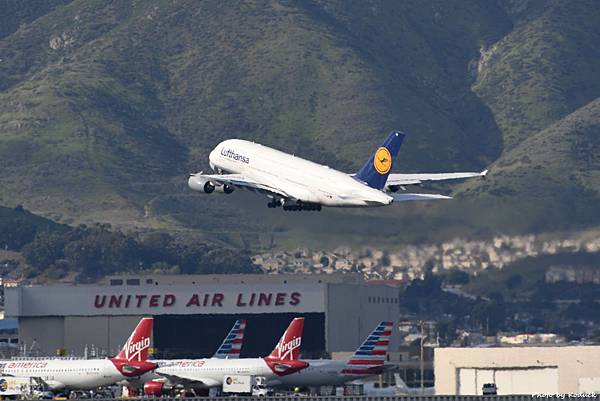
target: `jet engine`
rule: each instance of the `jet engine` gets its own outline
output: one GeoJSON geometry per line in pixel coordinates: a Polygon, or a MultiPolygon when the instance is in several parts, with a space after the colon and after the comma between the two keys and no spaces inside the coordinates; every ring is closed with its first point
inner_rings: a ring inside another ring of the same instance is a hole
{"type": "Polygon", "coordinates": [[[166,394],[171,390],[171,386],[164,382],[158,381],[149,381],[144,383],[143,390],[145,395],[159,397],[166,394]]]}
{"type": "MultiPolygon", "coordinates": [[[[227,194],[231,194],[234,190],[234,187],[227,184],[223,184],[214,188],[215,191],[220,192],[227,194]]],[[[206,192],[206,189],[205,190],[206,192]]]]}
{"type": "Polygon", "coordinates": [[[200,174],[191,175],[188,181],[188,184],[190,188],[196,191],[203,192],[209,194],[214,192],[218,192],[228,194],[232,193],[234,191],[234,187],[227,184],[223,184],[215,183],[205,178],[200,174]]]}

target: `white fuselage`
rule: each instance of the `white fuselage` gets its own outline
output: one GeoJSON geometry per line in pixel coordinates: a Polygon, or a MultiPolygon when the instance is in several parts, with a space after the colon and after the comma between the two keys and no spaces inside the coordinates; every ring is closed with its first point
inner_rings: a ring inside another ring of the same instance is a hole
{"type": "Polygon", "coordinates": [[[197,381],[199,388],[205,388],[222,386],[224,376],[229,375],[241,375],[264,376],[267,380],[278,377],[267,364],[263,358],[217,359],[219,358],[211,358],[209,359],[197,359],[166,361],[159,361],[159,367],[156,371],[159,375],[163,375],[168,378],[173,377],[178,377],[186,380],[197,381]]]}
{"type": "Polygon", "coordinates": [[[48,384],[51,390],[60,390],[64,389],[77,390],[93,389],[102,386],[110,385],[125,379],[125,378],[112,362],[108,359],[88,360],[72,360],[47,359],[43,360],[8,360],[0,361],[0,375],[8,375],[16,377],[30,378],[39,378],[48,384]]]}
{"type": "Polygon", "coordinates": [[[345,374],[341,372],[346,366],[347,360],[334,360],[319,359],[315,360],[303,360],[309,363],[309,367],[289,375],[274,378],[268,384],[274,386],[312,386],[337,385],[361,378],[368,377],[365,375],[345,374]]]}
{"type": "Polygon", "coordinates": [[[303,201],[327,206],[348,207],[381,206],[389,205],[394,198],[381,191],[370,187],[347,174],[331,168],[259,144],[237,139],[231,139],[222,142],[210,153],[209,157],[211,168],[216,171],[243,175],[261,183],[265,183],[286,193],[292,198],[303,201]]]}

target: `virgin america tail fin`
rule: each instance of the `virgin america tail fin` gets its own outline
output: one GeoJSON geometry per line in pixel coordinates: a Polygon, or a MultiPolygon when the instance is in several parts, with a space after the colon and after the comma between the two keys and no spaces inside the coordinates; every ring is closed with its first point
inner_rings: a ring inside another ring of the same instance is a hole
{"type": "Polygon", "coordinates": [[[150,318],[142,318],[115,359],[130,361],[137,361],[139,362],[147,360],[150,348],[153,325],[153,318],[149,317],[150,318]]]}
{"type": "Polygon", "coordinates": [[[304,323],[304,318],[294,318],[273,350],[268,358],[284,361],[294,361],[298,360],[299,356],[302,339],[304,323]]]}

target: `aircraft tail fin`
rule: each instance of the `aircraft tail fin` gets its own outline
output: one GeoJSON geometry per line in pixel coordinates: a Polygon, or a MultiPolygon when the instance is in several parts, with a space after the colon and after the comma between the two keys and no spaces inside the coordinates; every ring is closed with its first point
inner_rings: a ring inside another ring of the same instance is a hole
{"type": "Polygon", "coordinates": [[[374,154],[358,172],[355,177],[369,186],[380,190],[384,188],[389,174],[392,168],[393,161],[398,153],[406,134],[399,131],[392,131],[380,147],[376,150],[374,154]]]}
{"type": "Polygon", "coordinates": [[[243,343],[244,334],[246,325],[246,320],[237,320],[232,328],[228,334],[225,338],[223,342],[216,352],[213,357],[221,359],[238,359],[240,355],[241,350],[243,343]]]}
{"type": "Polygon", "coordinates": [[[368,375],[379,374],[383,372],[385,361],[394,322],[382,321],[371,333],[359,347],[348,361],[342,373],[346,374],[361,375],[368,375]]]}
{"type": "Polygon", "coordinates": [[[269,358],[285,361],[293,361],[298,360],[299,356],[302,339],[304,323],[304,317],[299,318],[294,318],[271,353],[268,357],[269,358]]]}
{"type": "Polygon", "coordinates": [[[153,317],[147,317],[141,319],[119,353],[116,358],[121,360],[132,361],[146,361],[148,357],[150,348],[153,325],[153,317]]]}

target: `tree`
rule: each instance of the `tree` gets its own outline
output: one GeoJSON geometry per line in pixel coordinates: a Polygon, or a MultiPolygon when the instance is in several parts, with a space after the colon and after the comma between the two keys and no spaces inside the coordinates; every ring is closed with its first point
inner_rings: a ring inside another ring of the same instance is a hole
{"type": "Polygon", "coordinates": [[[453,268],[448,271],[445,277],[445,281],[449,284],[454,285],[464,285],[469,283],[470,279],[469,274],[457,268],[453,268]]]}
{"type": "Polygon", "coordinates": [[[519,274],[513,274],[505,280],[505,284],[508,289],[514,289],[520,286],[523,281],[523,277],[519,274]]]}

